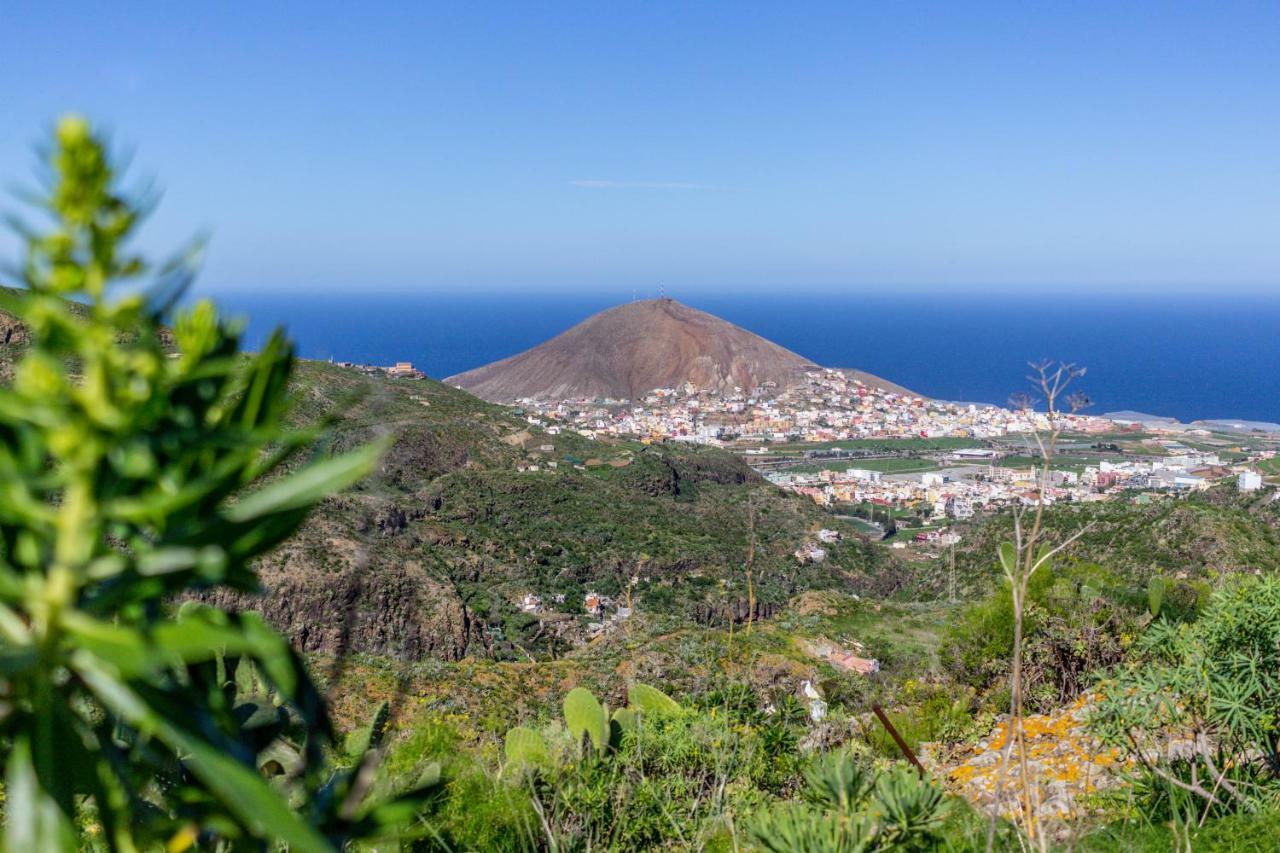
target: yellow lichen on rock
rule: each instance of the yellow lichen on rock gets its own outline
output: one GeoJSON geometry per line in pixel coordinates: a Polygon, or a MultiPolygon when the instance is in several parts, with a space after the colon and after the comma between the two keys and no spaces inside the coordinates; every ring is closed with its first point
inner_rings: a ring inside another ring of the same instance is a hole
{"type": "Polygon", "coordinates": [[[958,755],[946,765],[934,768],[956,792],[980,808],[1010,817],[1022,810],[1024,766],[1029,783],[1033,820],[1070,819],[1080,816],[1082,796],[1118,784],[1120,779],[1116,771],[1127,765],[1127,759],[1116,749],[1102,746],[1088,731],[1085,722],[1094,697],[1082,696],[1070,705],[1048,714],[1025,716],[1021,727],[1022,755],[1016,737],[1009,754],[1002,784],[1001,776],[1006,746],[1012,733],[1008,718],[999,722],[990,735],[958,755]]]}

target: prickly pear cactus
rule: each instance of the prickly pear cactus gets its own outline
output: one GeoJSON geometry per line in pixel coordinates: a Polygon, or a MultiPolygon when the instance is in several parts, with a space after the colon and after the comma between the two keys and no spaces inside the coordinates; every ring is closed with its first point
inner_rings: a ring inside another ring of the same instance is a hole
{"type": "Polygon", "coordinates": [[[683,712],[682,707],[674,700],[658,689],[641,683],[637,683],[630,686],[628,690],[628,700],[629,708],[641,714],[656,718],[677,716],[683,712]]]}
{"type": "Polygon", "coordinates": [[[508,731],[505,740],[505,753],[509,766],[519,769],[543,767],[550,765],[550,755],[546,742],[538,732],[523,726],[517,726],[508,731]]]}
{"type": "Polygon", "coordinates": [[[590,691],[581,687],[576,687],[567,694],[564,701],[564,713],[567,727],[577,742],[581,742],[584,734],[589,737],[596,750],[601,751],[608,745],[610,730],[608,717],[604,708],[590,691]]]}

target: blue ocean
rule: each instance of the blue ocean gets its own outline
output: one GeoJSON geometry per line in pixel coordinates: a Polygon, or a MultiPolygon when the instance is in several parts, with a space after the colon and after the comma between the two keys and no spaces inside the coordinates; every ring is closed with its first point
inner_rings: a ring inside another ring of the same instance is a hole
{"type": "MultiPolygon", "coordinates": [[[[781,295],[676,295],[681,301],[729,320],[824,365],[861,368],[934,398],[1004,404],[1012,393],[1024,391],[1027,362],[1049,358],[1076,362],[1089,368],[1080,385],[1094,401],[1093,412],[1132,410],[1184,420],[1224,418],[1280,422],[1280,296],[1071,296],[827,294],[786,293],[781,295]]],[[[217,297],[224,310],[249,318],[248,344],[256,347],[276,324],[285,325],[305,357],[379,364],[410,361],[433,377],[443,377],[513,354],[539,343],[620,299],[589,295],[372,293],[327,295],[241,292],[217,297]]]]}

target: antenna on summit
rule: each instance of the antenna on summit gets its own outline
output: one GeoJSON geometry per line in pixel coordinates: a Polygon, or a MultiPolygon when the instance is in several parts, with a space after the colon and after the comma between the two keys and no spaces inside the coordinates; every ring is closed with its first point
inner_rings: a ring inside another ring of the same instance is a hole
{"type": "Polygon", "coordinates": [[[659,288],[659,300],[665,299],[665,289],[664,284],[660,283],[659,288]]]}

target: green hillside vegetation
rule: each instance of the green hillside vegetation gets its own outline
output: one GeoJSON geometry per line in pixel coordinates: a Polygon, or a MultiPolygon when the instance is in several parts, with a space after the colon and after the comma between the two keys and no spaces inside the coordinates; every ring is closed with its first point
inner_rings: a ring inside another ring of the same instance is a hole
{"type": "MultiPolygon", "coordinates": [[[[1139,505],[1121,501],[1072,507],[1060,506],[1045,514],[1048,540],[1054,543],[1080,530],[1085,531],[1053,568],[1034,580],[1032,591],[1034,610],[1029,629],[1033,704],[1042,710],[1063,703],[1087,688],[1095,674],[1126,659],[1129,648],[1148,622],[1149,596],[1153,584],[1160,585],[1166,617],[1191,621],[1216,588],[1234,578],[1280,572],[1280,506],[1265,496],[1237,494],[1232,486],[1222,486],[1208,492],[1139,505]]],[[[993,708],[1001,705],[1012,637],[1008,592],[998,578],[992,555],[999,542],[1011,537],[1011,520],[1001,516],[970,529],[957,553],[957,572],[972,603],[962,607],[944,642],[943,655],[955,677],[988,697],[993,708]]],[[[946,580],[944,568],[933,565],[923,583],[942,594],[946,580]]]]}
{"type": "MultiPolygon", "coordinates": [[[[1084,562],[1101,563],[1124,578],[1143,585],[1151,575],[1185,576],[1188,580],[1211,580],[1227,574],[1252,571],[1280,571],[1280,504],[1270,500],[1268,494],[1238,494],[1232,484],[1179,498],[1158,498],[1142,505],[1126,501],[1054,506],[1046,515],[1047,536],[1055,543],[1083,528],[1088,530],[1071,546],[1071,558],[1084,562]]],[[[1012,523],[1005,516],[971,529],[957,555],[967,575],[979,579],[994,569],[994,546],[1011,534],[1012,523]]]]}
{"type": "Polygon", "coordinates": [[[332,427],[334,449],[349,449],[386,434],[393,440],[376,473],[355,490],[323,502],[298,536],[262,563],[268,594],[259,600],[224,599],[261,610],[307,652],[366,652],[412,659],[428,656],[456,659],[468,654],[504,657],[549,656],[582,637],[584,595],[591,591],[644,611],[723,625],[772,612],[803,589],[832,589],[866,593],[895,583],[895,560],[860,540],[854,527],[767,483],[731,454],[687,446],[597,442],[569,433],[550,435],[507,410],[431,380],[390,379],[328,364],[302,362],[290,391],[300,422],[341,412],[332,427]],[[800,563],[793,554],[824,526],[844,533],[821,563],[800,563]],[[525,594],[538,595],[546,612],[539,617],[519,610],[525,594]],[[749,551],[752,555],[751,589],[745,571],[749,551]]]}

